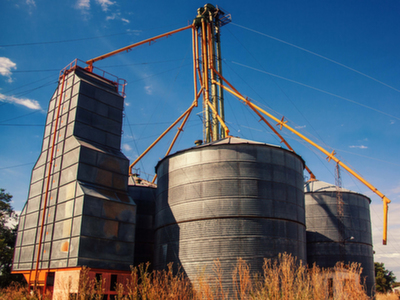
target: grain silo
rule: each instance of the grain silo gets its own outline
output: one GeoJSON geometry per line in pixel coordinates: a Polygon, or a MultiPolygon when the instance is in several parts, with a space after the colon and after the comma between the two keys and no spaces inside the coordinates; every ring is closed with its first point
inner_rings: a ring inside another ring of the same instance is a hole
{"type": "Polygon", "coordinates": [[[366,285],[366,290],[369,295],[373,294],[375,280],[374,275],[374,269],[370,213],[369,207],[370,199],[364,195],[342,188],[339,189],[335,186],[325,182],[319,181],[311,181],[306,183],[305,190],[306,223],[307,229],[307,258],[309,266],[315,263],[319,266],[325,268],[330,268],[335,266],[336,262],[342,261],[347,264],[353,262],[360,263],[363,270],[363,274],[366,285]],[[338,204],[338,192],[342,203],[341,209],[338,204]]]}
{"type": "Polygon", "coordinates": [[[299,156],[292,152],[276,146],[231,137],[222,140],[181,151],[166,157],[158,163],[156,168],[158,176],[155,223],[156,236],[155,259],[155,268],[162,269],[169,262],[180,264],[190,280],[195,281],[199,270],[204,267],[205,275],[212,275],[213,260],[220,259],[223,275],[223,286],[232,291],[232,271],[238,257],[245,259],[251,266],[253,272],[261,272],[264,258],[277,257],[279,253],[287,252],[306,262],[305,219],[303,185],[303,174],[304,162],[299,156]]]}
{"type": "Polygon", "coordinates": [[[153,183],[138,177],[139,173],[134,176],[129,177],[128,184],[128,191],[129,195],[137,205],[135,241],[134,264],[136,266],[142,263],[152,262],[154,254],[154,219],[155,209],[156,185],[153,183]]]}
{"type": "Polygon", "coordinates": [[[106,278],[108,286],[104,286],[105,294],[114,293],[112,289],[116,282],[123,282],[130,273],[130,267],[133,263],[135,238],[136,204],[128,194],[128,172],[129,160],[120,152],[123,107],[124,99],[119,92],[116,82],[90,72],[78,66],[75,61],[63,71],[58,87],[50,100],[41,154],[33,169],[28,199],[21,214],[19,224],[13,263],[13,272],[23,274],[29,285],[54,293],[56,298],[69,298],[68,293],[75,293],[78,289],[78,283],[81,270],[84,266],[91,267],[89,276],[106,278]]]}

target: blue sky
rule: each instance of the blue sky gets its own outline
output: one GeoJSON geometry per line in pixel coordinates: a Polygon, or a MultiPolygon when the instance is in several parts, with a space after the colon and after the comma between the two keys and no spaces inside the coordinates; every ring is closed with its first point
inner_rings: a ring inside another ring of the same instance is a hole
{"type": "MultiPolygon", "coordinates": [[[[400,58],[399,15],[400,5],[398,1],[293,1],[224,1],[216,3],[232,15],[232,22],[222,28],[223,75],[242,93],[279,118],[285,116],[290,125],[330,151],[335,150],[343,161],[352,167],[390,199],[388,245],[382,247],[382,201],[354,178],[342,171],[343,187],[371,196],[371,211],[375,256],[375,261],[381,261],[400,278],[400,159],[398,153],[400,141],[400,58]]],[[[59,1],[39,0],[6,0],[1,2],[0,17],[0,101],[0,186],[13,195],[14,209],[21,210],[27,198],[31,170],[40,153],[48,102],[57,85],[59,71],[77,57],[84,61],[125,46],[190,24],[195,16],[197,8],[204,5],[204,1],[126,1],[92,0],[59,1]]],[[[193,99],[191,32],[186,31],[99,62],[96,66],[127,80],[122,147],[124,154],[132,161],[170,124],[189,107],[193,99]]],[[[278,145],[280,141],[244,106],[231,96],[226,96],[226,119],[232,135],[278,145]]],[[[334,164],[327,162],[324,156],[284,129],[282,133],[320,180],[334,183],[334,164]]],[[[190,118],[187,126],[174,149],[178,150],[193,146],[193,140],[202,139],[201,111],[199,107],[190,118]]],[[[158,160],[163,157],[173,136],[173,132],[154,148],[138,166],[142,177],[151,179],[158,160]]]]}

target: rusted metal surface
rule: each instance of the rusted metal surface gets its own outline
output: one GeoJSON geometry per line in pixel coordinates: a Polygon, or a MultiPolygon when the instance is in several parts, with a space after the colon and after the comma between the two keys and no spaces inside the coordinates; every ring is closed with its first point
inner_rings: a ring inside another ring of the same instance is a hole
{"type": "Polygon", "coordinates": [[[39,269],[75,267],[84,265],[97,268],[129,270],[129,266],[133,263],[136,214],[136,205],[128,194],[128,173],[129,161],[120,151],[122,121],[123,99],[112,82],[106,80],[102,80],[82,69],[76,68],[65,75],[63,94],[61,95],[61,83],[50,100],[41,154],[32,172],[30,191],[27,202],[21,214],[13,265],[13,271],[32,270],[37,263],[39,269]],[[42,237],[40,233],[42,219],[44,221],[42,237]],[[45,206],[46,192],[48,200],[45,206]],[[58,126],[53,125],[58,121],[58,126]]]}

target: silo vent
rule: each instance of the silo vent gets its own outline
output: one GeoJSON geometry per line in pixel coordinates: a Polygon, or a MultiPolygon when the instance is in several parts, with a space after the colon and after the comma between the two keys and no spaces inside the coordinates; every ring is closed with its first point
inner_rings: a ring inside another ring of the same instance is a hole
{"type": "Polygon", "coordinates": [[[201,140],[195,140],[194,142],[196,146],[198,146],[202,145],[203,141],[201,140]]]}

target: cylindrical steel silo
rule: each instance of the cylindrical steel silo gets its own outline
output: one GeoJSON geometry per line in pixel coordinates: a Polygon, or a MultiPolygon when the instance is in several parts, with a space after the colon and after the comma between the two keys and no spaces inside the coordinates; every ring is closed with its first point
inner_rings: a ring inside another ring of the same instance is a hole
{"type": "Polygon", "coordinates": [[[304,198],[303,187],[303,174],[304,162],[299,156],[292,152],[279,147],[236,138],[227,138],[216,142],[181,151],[167,157],[160,161],[156,168],[158,176],[155,224],[156,235],[155,260],[155,268],[165,268],[167,263],[172,262],[181,266],[191,280],[195,281],[199,271],[205,271],[204,276],[213,275],[212,266],[214,260],[219,259],[222,267],[224,287],[232,290],[232,271],[238,257],[245,259],[251,266],[252,272],[261,272],[264,258],[277,257],[279,253],[287,252],[306,262],[306,254],[304,198]]]}
{"type": "Polygon", "coordinates": [[[369,295],[373,294],[373,290],[375,281],[371,230],[370,211],[369,209],[370,199],[364,195],[341,188],[339,191],[341,195],[339,199],[342,199],[341,210],[341,214],[338,204],[338,190],[336,186],[322,181],[311,181],[306,183],[305,188],[306,221],[307,233],[307,258],[309,266],[315,263],[319,266],[325,268],[335,267],[336,262],[341,261],[345,263],[354,262],[360,263],[363,270],[362,274],[365,279],[367,292],[369,295]]]}

